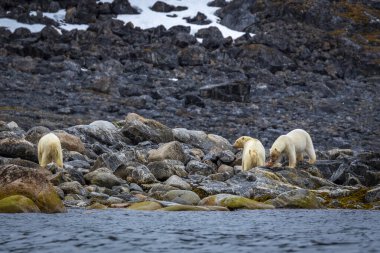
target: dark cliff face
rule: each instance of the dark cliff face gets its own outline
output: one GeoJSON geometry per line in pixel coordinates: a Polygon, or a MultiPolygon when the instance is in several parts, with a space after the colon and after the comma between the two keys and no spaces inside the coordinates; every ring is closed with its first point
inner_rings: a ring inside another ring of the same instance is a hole
{"type": "Polygon", "coordinates": [[[221,8],[217,11],[223,25],[248,33],[234,41],[230,38],[223,38],[217,28],[207,28],[194,35],[190,34],[188,28],[179,26],[168,29],[162,26],[145,30],[113,19],[118,13],[138,13],[126,0],[106,4],[84,1],[33,1],[17,2],[5,1],[0,4],[0,17],[16,18],[21,22],[57,25],[55,21],[42,17],[38,11],[56,11],[62,8],[67,8],[66,22],[90,24],[86,32],[77,30],[57,32],[52,26],[47,26],[39,33],[32,33],[25,29],[18,29],[12,33],[0,27],[0,121],[15,121],[26,130],[38,124],[54,129],[90,122],[97,119],[120,120],[131,111],[160,121],[171,127],[183,127],[202,130],[221,135],[232,141],[242,135],[248,135],[260,138],[266,147],[270,146],[276,137],[295,128],[302,128],[310,132],[317,148],[335,147],[379,150],[380,118],[379,88],[380,84],[380,9],[376,1],[254,1],[236,0],[229,3],[222,1],[212,1],[221,8]],[[37,11],[37,16],[28,16],[29,11],[37,11]],[[203,38],[201,43],[195,37],[203,38]]]}

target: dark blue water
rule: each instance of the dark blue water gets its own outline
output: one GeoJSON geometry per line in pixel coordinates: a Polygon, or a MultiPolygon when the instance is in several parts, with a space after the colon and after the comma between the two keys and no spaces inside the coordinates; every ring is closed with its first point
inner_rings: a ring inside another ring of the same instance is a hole
{"type": "Polygon", "coordinates": [[[346,252],[380,252],[380,211],[330,210],[270,210],[223,212],[157,212],[129,211],[122,209],[91,211],[80,209],[71,209],[68,213],[51,215],[43,214],[0,214],[0,252],[67,252],[71,253],[78,252],[187,252],[346,252]]]}

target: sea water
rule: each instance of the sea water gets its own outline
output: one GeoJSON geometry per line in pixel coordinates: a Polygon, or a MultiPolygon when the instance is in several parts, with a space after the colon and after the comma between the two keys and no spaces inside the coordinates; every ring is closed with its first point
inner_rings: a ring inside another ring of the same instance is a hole
{"type": "Polygon", "coordinates": [[[296,210],[292,209],[274,210],[259,210],[224,212],[172,212],[150,211],[131,211],[124,209],[90,210],[77,209],[70,209],[67,213],[59,214],[0,214],[0,252],[40,252],[66,252],[70,253],[79,252],[213,252],[366,252],[380,252],[380,211],[346,210],[296,210]]]}

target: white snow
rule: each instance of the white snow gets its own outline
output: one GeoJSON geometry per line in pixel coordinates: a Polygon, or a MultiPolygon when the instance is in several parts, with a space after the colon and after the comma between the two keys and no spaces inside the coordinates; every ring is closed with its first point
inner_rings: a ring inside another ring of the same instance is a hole
{"type": "MultiPolygon", "coordinates": [[[[185,6],[189,9],[182,11],[178,11],[167,13],[162,13],[153,11],[149,8],[158,0],[129,0],[132,6],[139,10],[141,14],[131,15],[118,15],[116,19],[120,19],[126,23],[131,21],[134,25],[144,29],[151,28],[163,25],[168,29],[173,26],[179,25],[190,26],[192,35],[194,34],[200,29],[215,26],[221,31],[224,37],[230,36],[235,39],[243,35],[245,33],[232,30],[218,23],[220,22],[218,17],[214,15],[215,11],[219,8],[215,7],[210,7],[206,4],[212,0],[163,0],[165,3],[176,6],[185,6]],[[201,25],[189,24],[183,18],[188,17],[193,18],[199,12],[204,13],[211,22],[209,25],[201,25]],[[175,13],[178,17],[169,17],[166,15],[173,15],[175,13]]],[[[50,18],[57,21],[59,25],[58,29],[71,30],[75,29],[82,30],[86,30],[89,25],[81,24],[68,24],[64,22],[66,11],[62,9],[55,13],[43,13],[43,16],[50,18]]],[[[19,27],[23,27],[27,28],[32,32],[39,32],[46,26],[42,24],[28,24],[20,23],[15,20],[6,18],[0,18],[0,26],[7,27],[12,32],[19,27]]],[[[114,0],[98,0],[98,2],[107,3],[112,3],[114,0]]],[[[29,15],[34,16],[38,14],[33,10],[29,15]]],[[[203,40],[197,39],[201,42],[203,40]]]]}
{"type": "Polygon", "coordinates": [[[134,25],[144,29],[156,27],[161,24],[165,26],[168,29],[173,26],[178,25],[190,26],[192,34],[196,33],[199,29],[215,26],[221,31],[224,37],[230,36],[234,39],[243,35],[245,33],[232,30],[224,26],[219,24],[219,18],[213,14],[219,8],[215,7],[210,7],[206,4],[212,0],[164,0],[165,3],[176,6],[185,6],[189,9],[182,11],[178,11],[167,13],[162,13],[153,11],[149,8],[158,0],[129,0],[130,4],[137,9],[141,10],[141,14],[131,15],[118,15],[117,18],[125,22],[132,22],[134,25]],[[212,23],[208,25],[201,25],[189,24],[182,18],[187,17],[192,17],[196,16],[197,12],[203,12],[212,23]],[[175,14],[178,16],[174,18],[165,16],[175,14]]]}
{"type": "Polygon", "coordinates": [[[0,27],[5,27],[13,33],[17,28],[23,27],[29,29],[32,33],[37,32],[39,32],[46,26],[42,24],[27,24],[21,23],[13,19],[5,18],[0,18],[0,27]]]}

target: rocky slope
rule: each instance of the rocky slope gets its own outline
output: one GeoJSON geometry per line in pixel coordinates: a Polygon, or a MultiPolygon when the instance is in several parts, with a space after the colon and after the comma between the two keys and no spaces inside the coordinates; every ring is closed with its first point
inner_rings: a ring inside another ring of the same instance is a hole
{"type": "MultiPolygon", "coordinates": [[[[298,1],[212,1],[210,5],[221,7],[217,12],[222,25],[248,33],[234,41],[230,38],[224,38],[217,28],[202,29],[194,35],[190,34],[188,27],[178,26],[167,29],[162,26],[146,30],[113,19],[118,14],[132,14],[138,12],[125,0],[117,0],[112,3],[98,3],[94,0],[64,1],[3,1],[0,5],[0,17],[14,18],[25,23],[41,23],[49,25],[37,34],[21,28],[12,32],[0,27],[0,119],[4,121],[15,121],[25,129],[40,125],[56,129],[78,124],[87,124],[98,119],[115,121],[132,112],[158,120],[172,128],[179,127],[208,131],[225,137],[230,141],[244,134],[260,138],[266,147],[270,146],[276,137],[295,128],[304,128],[310,132],[318,149],[349,148],[356,150],[380,150],[379,134],[380,112],[379,90],[380,56],[379,43],[380,25],[379,4],[375,1],[330,1],[322,0],[298,1]],[[61,35],[54,27],[57,22],[41,15],[41,11],[56,11],[63,8],[67,10],[65,21],[71,23],[90,24],[86,31],[63,31],[61,35]],[[29,11],[36,11],[37,16],[30,16],[29,11]]],[[[161,3],[155,7],[155,11],[174,10],[161,3]]],[[[201,15],[193,22],[203,20],[201,15]]]]}
{"type": "Polygon", "coordinates": [[[49,212],[65,211],[57,196],[56,191],[66,207],[81,207],[101,209],[108,208],[125,208],[137,210],[196,211],[281,208],[337,208],[378,209],[380,205],[380,153],[364,151],[356,152],[349,149],[334,149],[317,153],[317,163],[312,166],[302,162],[294,169],[286,167],[278,168],[256,167],[244,173],[241,169],[241,150],[234,149],[228,140],[220,136],[207,132],[176,128],[172,129],[162,123],[131,113],[123,120],[117,121],[115,125],[107,121],[95,121],[88,125],[77,125],[54,131],[63,144],[64,168],[59,168],[54,164],[50,164],[44,169],[37,164],[37,145],[39,138],[51,130],[40,126],[25,131],[13,122],[0,122],[0,212],[38,212],[42,211],[49,212]]]}

